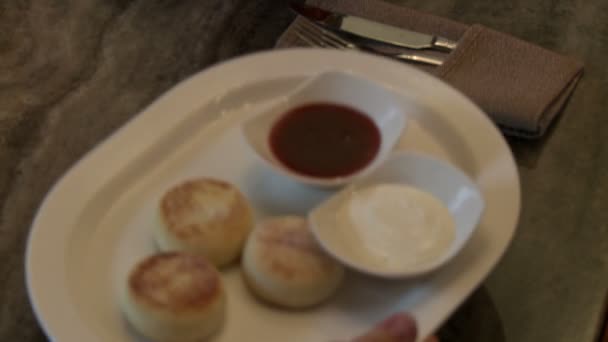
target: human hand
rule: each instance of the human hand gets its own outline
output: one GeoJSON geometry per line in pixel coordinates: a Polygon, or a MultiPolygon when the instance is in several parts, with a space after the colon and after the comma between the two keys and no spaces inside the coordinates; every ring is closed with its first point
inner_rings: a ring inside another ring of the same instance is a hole
{"type": "MultiPolygon", "coordinates": [[[[365,334],[355,338],[350,342],[415,342],[417,337],[417,328],[415,320],[411,315],[404,313],[398,313],[391,316],[379,323],[373,328],[365,334]]],[[[435,336],[426,339],[425,342],[440,342],[435,336]]]]}

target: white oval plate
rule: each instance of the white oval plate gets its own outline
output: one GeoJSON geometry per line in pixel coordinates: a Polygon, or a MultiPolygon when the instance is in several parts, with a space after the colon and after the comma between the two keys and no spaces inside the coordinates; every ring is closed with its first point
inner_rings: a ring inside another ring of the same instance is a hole
{"type": "Polygon", "coordinates": [[[499,132],[481,110],[461,94],[439,80],[408,65],[362,53],[307,49],[293,49],[255,54],[222,63],[187,79],[162,96],[88,154],[66,173],[48,194],[34,221],[27,246],[26,265],[27,284],[32,304],[43,329],[52,340],[64,342],[107,342],[138,341],[121,316],[116,300],[117,289],[134,263],[155,251],[150,232],[155,202],[166,188],[189,177],[214,176],[233,182],[252,200],[258,217],[282,214],[303,214],[329,195],[331,191],[309,188],[272,172],[247,149],[239,125],[256,109],[288,93],[312,75],[327,70],[350,72],[381,84],[401,95],[410,120],[408,130],[398,144],[398,149],[429,154],[452,163],[466,172],[479,186],[486,200],[486,208],[477,230],[461,252],[443,268],[425,277],[404,282],[384,281],[351,274],[337,297],[319,308],[302,312],[288,312],[262,305],[243,287],[238,267],[223,273],[228,293],[228,315],[223,331],[214,341],[318,341],[342,340],[355,336],[395,311],[406,310],[416,315],[422,337],[436,329],[481,282],[504,253],[515,231],[520,207],[520,195],[518,175],[510,150],[499,132]]]}

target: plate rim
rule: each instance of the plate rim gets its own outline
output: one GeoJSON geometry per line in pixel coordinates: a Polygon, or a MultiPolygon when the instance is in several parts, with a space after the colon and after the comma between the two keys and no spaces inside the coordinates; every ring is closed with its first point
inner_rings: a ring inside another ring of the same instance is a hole
{"type": "MultiPolygon", "coordinates": [[[[350,65],[368,63],[393,69],[400,68],[414,78],[428,82],[448,93],[456,100],[472,109],[470,115],[487,128],[485,133],[493,135],[507,160],[503,161],[511,168],[511,191],[512,227],[506,239],[504,247],[496,256],[475,286],[466,290],[463,296],[455,301],[456,305],[437,324],[441,324],[494,268],[508,249],[515,234],[521,210],[521,192],[518,170],[510,148],[499,130],[484,112],[461,92],[433,76],[408,65],[363,53],[303,48],[265,51],[249,54],[222,62],[194,74],[178,83],[144,107],[135,115],[72,165],[54,184],[41,202],[28,234],[25,256],[25,276],[28,296],[37,320],[47,336],[52,340],[71,341],[89,337],[87,328],[66,322],[78,317],[72,303],[62,303],[66,309],[64,314],[58,316],[52,303],[59,303],[58,299],[51,300],[51,294],[56,291],[53,286],[44,285],[38,280],[51,277],[58,288],[67,283],[65,256],[65,239],[51,229],[58,223],[68,228],[75,217],[57,218],[59,211],[78,213],[74,208],[82,208],[84,200],[90,199],[113,175],[112,171],[94,182],[87,182],[90,177],[84,171],[103,156],[106,164],[112,164],[116,167],[129,164],[133,151],[146,149],[145,139],[134,143],[125,151],[118,151],[120,141],[142,132],[157,130],[169,131],[172,127],[163,126],[169,120],[175,126],[188,115],[191,110],[184,110],[181,118],[163,118],[162,114],[169,108],[169,103],[185,99],[186,89],[198,83],[216,80],[220,84],[230,83],[237,86],[243,79],[242,75],[235,75],[234,70],[246,71],[251,81],[264,72],[257,68],[250,69],[246,67],[257,64],[271,65],[276,59],[305,61],[311,65],[322,60],[341,60],[350,65]],[[69,207],[63,202],[66,198],[78,203],[69,207]],[[39,247],[47,245],[45,254],[39,247]]],[[[201,96],[196,102],[203,103],[203,97],[208,101],[223,95],[220,90],[212,95],[201,96]]],[[[223,91],[228,92],[233,89],[226,87],[223,91]]],[[[308,76],[311,72],[301,73],[308,76]]]]}

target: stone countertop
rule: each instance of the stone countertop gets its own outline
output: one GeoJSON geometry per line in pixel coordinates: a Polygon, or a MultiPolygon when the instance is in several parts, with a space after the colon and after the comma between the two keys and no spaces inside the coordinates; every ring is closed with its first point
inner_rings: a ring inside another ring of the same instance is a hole
{"type": "MultiPolygon", "coordinates": [[[[51,186],[77,159],[162,93],[184,78],[219,61],[254,51],[271,48],[275,40],[293,17],[286,9],[284,1],[210,0],[206,1],[144,0],[67,0],[13,1],[0,1],[0,276],[0,341],[45,341],[44,336],[35,320],[27,298],[24,280],[23,257],[28,230],[36,209],[51,186]]],[[[522,180],[523,208],[519,230],[507,254],[482,287],[447,324],[441,333],[448,341],[569,342],[593,342],[602,319],[608,279],[608,213],[601,204],[608,199],[608,145],[603,140],[608,123],[607,69],[604,62],[608,52],[608,2],[575,0],[542,0],[489,2],[470,0],[392,0],[408,6],[469,23],[481,23],[551,49],[580,57],[586,64],[585,75],[562,116],[545,139],[533,142],[511,139],[510,143],[517,158],[522,180]]]]}

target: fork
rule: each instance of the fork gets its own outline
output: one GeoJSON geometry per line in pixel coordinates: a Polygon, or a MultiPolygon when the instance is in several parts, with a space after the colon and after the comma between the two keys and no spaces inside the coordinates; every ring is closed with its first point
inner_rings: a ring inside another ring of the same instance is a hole
{"type": "Polygon", "coordinates": [[[302,40],[311,46],[344,50],[366,51],[403,61],[413,62],[438,66],[444,62],[441,59],[433,57],[407,53],[390,53],[382,52],[372,48],[359,45],[317,25],[305,18],[299,19],[293,27],[297,36],[302,40]]]}

